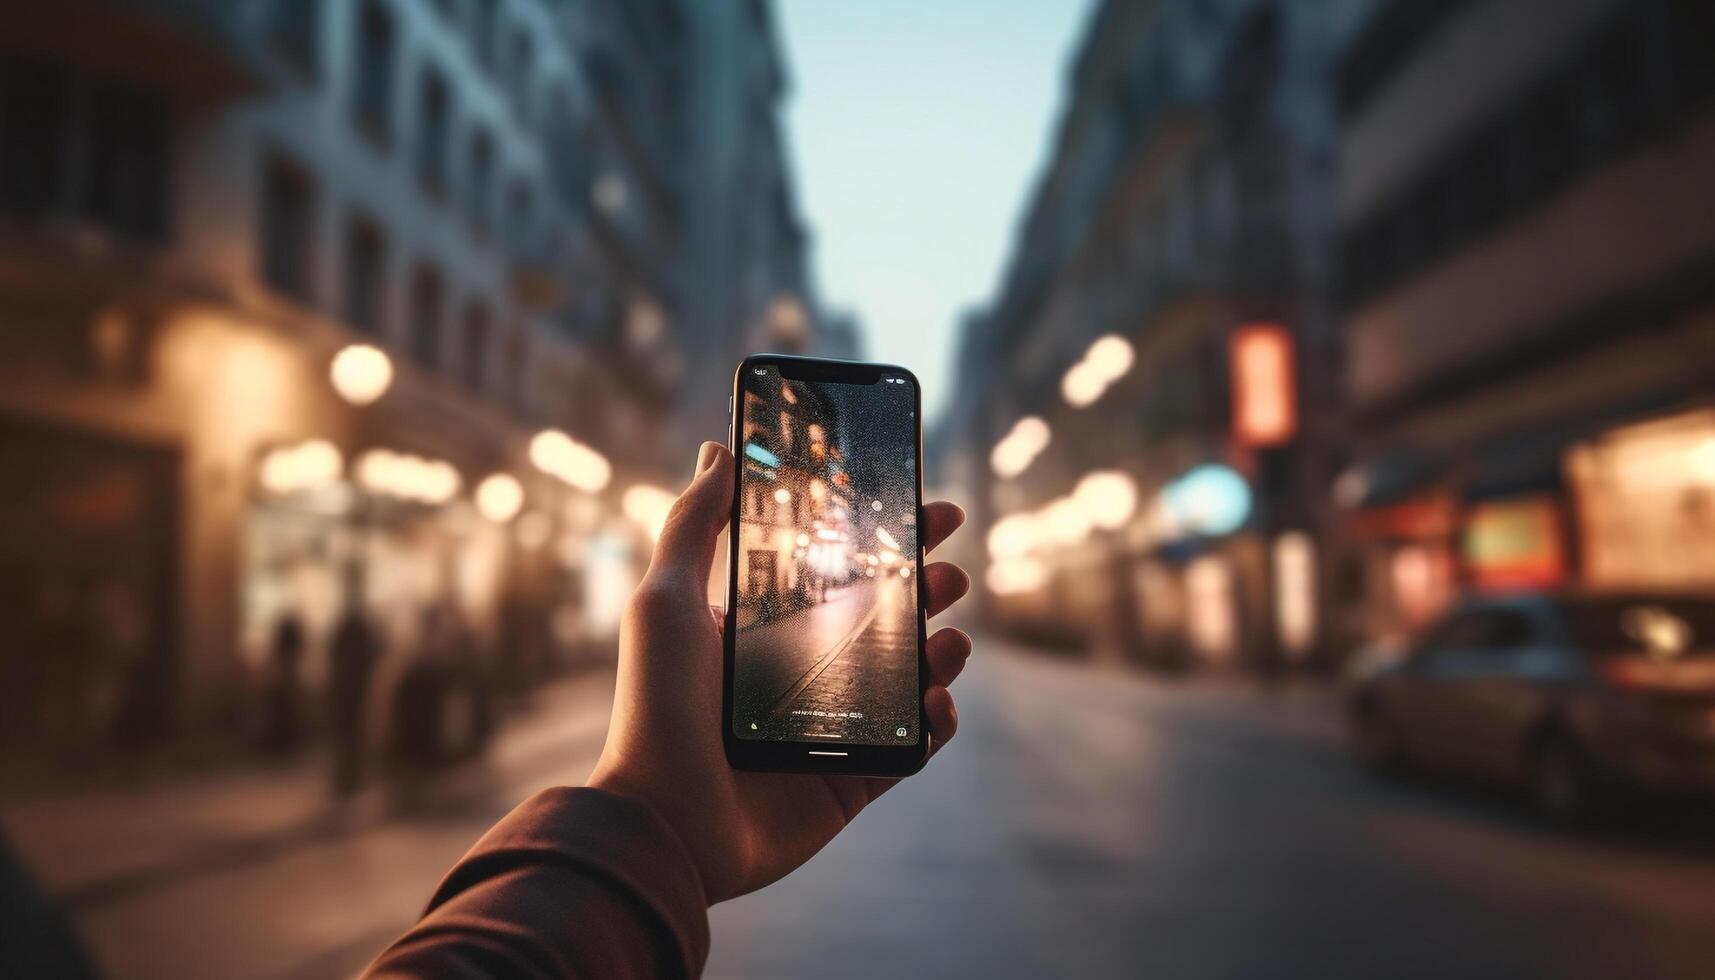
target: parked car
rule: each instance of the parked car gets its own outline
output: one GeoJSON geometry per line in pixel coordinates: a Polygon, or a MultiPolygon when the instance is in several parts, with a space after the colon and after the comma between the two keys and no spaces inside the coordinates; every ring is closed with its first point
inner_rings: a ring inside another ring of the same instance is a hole
{"type": "Polygon", "coordinates": [[[1359,758],[1376,769],[1410,763],[1507,782],[1524,788],[1541,813],[1559,822],[1591,818],[1626,789],[1705,793],[1715,789],[1715,598],[1666,593],[1538,594],[1465,601],[1431,627],[1401,659],[1373,667],[1351,684],[1347,706],[1351,744],[1359,758]]]}

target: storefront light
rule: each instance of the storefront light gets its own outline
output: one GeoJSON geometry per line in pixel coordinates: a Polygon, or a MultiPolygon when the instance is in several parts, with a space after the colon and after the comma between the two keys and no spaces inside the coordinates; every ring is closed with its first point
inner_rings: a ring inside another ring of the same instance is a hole
{"type": "Polygon", "coordinates": [[[1193,648],[1204,657],[1216,661],[1229,659],[1235,651],[1237,635],[1237,612],[1231,570],[1225,558],[1218,555],[1206,554],[1191,560],[1185,572],[1187,635],[1193,648]]]}
{"type": "Polygon", "coordinates": [[[1090,473],[1080,480],[1072,496],[1091,524],[1105,530],[1118,530],[1130,520],[1137,508],[1138,493],[1135,481],[1125,473],[1111,470],[1090,473]]]}
{"type": "Polygon", "coordinates": [[[552,536],[552,523],[546,515],[538,511],[531,511],[521,515],[514,528],[514,534],[519,546],[529,550],[534,550],[543,547],[552,536]]]}
{"type": "Polygon", "coordinates": [[[1308,652],[1315,638],[1316,624],[1316,565],[1314,545],[1309,534],[1299,529],[1283,533],[1277,538],[1273,547],[1275,613],[1278,634],[1283,648],[1290,654],[1301,655],[1308,652]]]}
{"type": "Polygon", "coordinates": [[[475,492],[475,502],[478,510],[484,518],[495,523],[505,523],[511,521],[519,512],[524,502],[524,491],[520,482],[508,473],[494,473],[483,479],[478,485],[475,492]]]}
{"type": "Polygon", "coordinates": [[[550,428],[537,434],[531,441],[529,452],[532,463],[540,470],[579,490],[594,494],[605,488],[611,478],[611,467],[605,456],[591,447],[574,439],[563,431],[550,428]]]}
{"type": "Polygon", "coordinates": [[[1043,516],[1048,535],[1054,543],[1067,546],[1078,544],[1088,536],[1092,528],[1092,522],[1085,510],[1076,500],[1068,496],[1053,501],[1045,510],[1043,516]]]}
{"type": "Polygon", "coordinates": [[[259,470],[259,481],[266,491],[277,494],[316,489],[330,485],[339,479],[343,466],[343,458],[339,450],[326,440],[313,439],[293,446],[277,448],[268,452],[263,458],[259,470]]]}
{"type": "Polygon", "coordinates": [[[1166,505],[1177,528],[1183,532],[1211,536],[1229,534],[1241,527],[1250,516],[1253,495],[1243,477],[1229,467],[1219,464],[1205,464],[1191,470],[1168,486],[1165,492],[1166,505]]]}
{"type": "Polygon", "coordinates": [[[447,502],[457,496],[461,483],[461,479],[456,468],[446,461],[431,461],[425,471],[421,494],[427,502],[439,504],[447,502]]]}
{"type": "Polygon", "coordinates": [[[373,449],[364,453],[357,461],[355,474],[358,484],[370,492],[426,504],[437,505],[447,503],[457,496],[462,481],[456,468],[444,461],[429,459],[385,449],[373,449]]]}
{"type": "Polygon", "coordinates": [[[991,564],[985,576],[985,582],[991,591],[1002,596],[1020,594],[1034,591],[1042,587],[1048,578],[1046,566],[1036,559],[1024,558],[1013,558],[991,564]]]}
{"type": "Polygon", "coordinates": [[[1038,539],[1038,520],[1033,514],[1020,513],[1006,516],[995,523],[986,539],[991,558],[1002,559],[1022,556],[1028,553],[1036,546],[1038,539]]]}
{"type": "Polygon", "coordinates": [[[390,358],[384,351],[370,344],[354,344],[345,347],[335,354],[330,366],[330,379],[337,393],[345,400],[354,405],[368,405],[379,399],[389,389],[394,373],[390,358]]]}
{"type": "Polygon", "coordinates": [[[791,494],[789,490],[784,487],[781,487],[776,489],[773,495],[775,501],[781,505],[785,505],[789,503],[791,499],[791,494]]]}
{"type": "MultiPolygon", "coordinates": [[[[654,539],[658,539],[676,498],[670,491],[652,485],[638,484],[627,489],[621,500],[622,509],[627,518],[640,526],[654,539]]],[[[799,545],[807,543],[805,535],[799,535],[799,545]]]]}

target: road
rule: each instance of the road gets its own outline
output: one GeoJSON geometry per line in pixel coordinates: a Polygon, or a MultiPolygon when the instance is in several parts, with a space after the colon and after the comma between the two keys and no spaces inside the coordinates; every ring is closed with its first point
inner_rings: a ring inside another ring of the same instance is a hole
{"type": "Polygon", "coordinates": [[[1625,838],[1594,842],[1543,833],[1505,802],[1441,786],[1377,782],[1353,770],[1340,748],[1327,696],[1295,694],[1272,698],[1216,685],[1178,688],[1123,675],[1006,656],[989,645],[958,685],[962,732],[945,755],[883,799],[805,868],[763,892],[715,908],[712,978],[1039,977],[1309,978],[1440,977],[1705,977],[1715,951],[1715,848],[1697,839],[1662,846],[1625,838]]]}
{"type": "MultiPolygon", "coordinates": [[[[1433,784],[1378,782],[1352,770],[1335,739],[1330,698],[1312,690],[1267,696],[1236,684],[1174,684],[1012,654],[986,642],[959,687],[962,734],[922,775],[902,783],[808,865],[772,888],[715,908],[709,978],[1042,977],[1707,977],[1715,926],[1715,844],[1694,834],[1653,841],[1648,834],[1589,840],[1544,833],[1503,800],[1433,784]]],[[[513,802],[537,786],[580,778],[593,761],[604,721],[599,678],[510,730],[488,769],[409,813],[326,833],[93,896],[80,907],[80,926],[112,977],[304,978],[349,975],[406,925],[446,866],[513,802]]]]}

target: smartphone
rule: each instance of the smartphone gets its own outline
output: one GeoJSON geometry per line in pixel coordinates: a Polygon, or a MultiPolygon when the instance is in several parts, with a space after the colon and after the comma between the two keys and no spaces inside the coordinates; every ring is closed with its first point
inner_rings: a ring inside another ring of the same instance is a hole
{"type": "Polygon", "coordinates": [[[757,354],[742,361],[735,375],[729,443],[738,463],[730,532],[725,632],[723,739],[730,764],[748,770],[900,776],[920,770],[932,747],[923,712],[926,626],[922,569],[921,401],[918,381],[908,370],[888,365],[757,354]]]}

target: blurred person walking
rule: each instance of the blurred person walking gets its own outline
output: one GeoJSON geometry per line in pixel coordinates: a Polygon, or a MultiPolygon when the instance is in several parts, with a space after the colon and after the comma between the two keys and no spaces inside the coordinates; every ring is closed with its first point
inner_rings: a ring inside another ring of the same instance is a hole
{"type": "Polygon", "coordinates": [[[333,788],[337,797],[347,798],[355,794],[362,781],[366,705],[375,666],[380,654],[379,642],[361,607],[351,601],[335,629],[330,650],[328,701],[330,725],[334,741],[333,788]]]}
{"type": "Polygon", "coordinates": [[[277,622],[271,643],[271,670],[265,695],[263,724],[259,746],[265,755],[277,758],[286,758],[294,755],[301,746],[303,737],[302,668],[305,644],[305,631],[300,613],[289,609],[277,622]]]}

